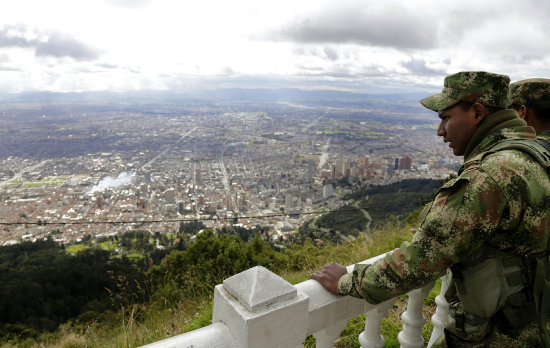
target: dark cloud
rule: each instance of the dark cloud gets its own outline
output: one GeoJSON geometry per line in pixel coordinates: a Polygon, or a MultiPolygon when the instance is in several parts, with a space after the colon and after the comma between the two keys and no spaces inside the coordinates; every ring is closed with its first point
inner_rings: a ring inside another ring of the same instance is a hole
{"type": "Polygon", "coordinates": [[[391,47],[406,49],[423,49],[435,47],[437,43],[436,34],[437,24],[433,21],[428,20],[419,14],[414,14],[407,10],[388,7],[384,7],[377,9],[359,9],[355,6],[341,6],[334,8],[328,8],[318,14],[311,17],[298,19],[287,25],[274,34],[276,38],[303,43],[353,43],[372,46],[391,47]]]}
{"type": "Polygon", "coordinates": [[[47,41],[39,43],[36,48],[36,56],[50,56],[59,58],[64,57],[69,57],[78,60],[93,60],[98,57],[97,53],[76,40],[72,38],[59,34],[54,34],[49,37],[47,41]]]}
{"type": "Polygon", "coordinates": [[[0,30],[0,47],[16,47],[34,49],[36,56],[69,57],[78,60],[91,60],[95,59],[99,56],[95,51],[73,38],[59,33],[42,33],[31,30],[25,26],[21,25],[17,26],[6,26],[0,30]]]}
{"type": "Polygon", "coordinates": [[[421,59],[414,59],[414,58],[409,61],[402,63],[401,65],[406,68],[411,72],[415,74],[422,75],[445,75],[446,73],[445,71],[441,70],[433,69],[428,67],[425,60],[421,59]]]}

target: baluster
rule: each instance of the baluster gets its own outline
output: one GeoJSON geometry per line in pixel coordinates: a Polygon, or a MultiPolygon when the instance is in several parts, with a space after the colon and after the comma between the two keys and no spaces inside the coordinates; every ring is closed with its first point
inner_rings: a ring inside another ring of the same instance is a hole
{"type": "Polygon", "coordinates": [[[328,327],[323,330],[313,334],[316,340],[316,348],[333,348],[333,342],[339,337],[341,332],[347,327],[347,320],[343,320],[335,323],[329,327],[328,327]]]}
{"type": "Polygon", "coordinates": [[[436,313],[430,318],[434,326],[427,348],[431,347],[435,342],[443,333],[449,311],[449,305],[444,296],[449,286],[450,281],[452,276],[452,274],[449,270],[446,275],[441,278],[442,282],[440,294],[435,298],[436,306],[436,313]]]}
{"type": "Polygon", "coordinates": [[[426,321],[426,320],[422,313],[424,299],[425,299],[436,282],[432,282],[421,288],[413,290],[408,293],[409,298],[408,302],[407,309],[401,316],[403,323],[403,330],[398,335],[398,340],[400,343],[402,348],[419,348],[424,346],[424,339],[422,336],[422,328],[426,321]]]}
{"type": "Polygon", "coordinates": [[[389,311],[392,307],[395,299],[392,299],[377,305],[372,309],[366,312],[366,318],[365,329],[359,336],[359,343],[361,344],[361,348],[380,348],[384,346],[385,341],[382,335],[380,334],[381,330],[381,320],[386,317],[389,311]]]}

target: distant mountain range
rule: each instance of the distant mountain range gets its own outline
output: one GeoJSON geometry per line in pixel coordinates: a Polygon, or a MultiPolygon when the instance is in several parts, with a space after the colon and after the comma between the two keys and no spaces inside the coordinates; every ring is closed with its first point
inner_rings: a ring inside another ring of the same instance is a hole
{"type": "Polygon", "coordinates": [[[413,92],[409,93],[385,94],[369,94],[332,90],[304,90],[288,88],[274,89],[247,89],[234,88],[230,89],[207,90],[188,92],[155,91],[117,92],[107,92],[103,91],[93,92],[72,92],[68,93],[48,92],[29,92],[13,94],[0,94],[0,103],[117,103],[133,102],[142,103],[167,103],[176,104],[189,101],[191,99],[201,99],[241,101],[270,101],[274,102],[281,101],[294,102],[325,103],[329,101],[347,101],[353,103],[376,103],[382,101],[409,105],[418,104],[418,100],[426,96],[426,93],[413,92]]]}

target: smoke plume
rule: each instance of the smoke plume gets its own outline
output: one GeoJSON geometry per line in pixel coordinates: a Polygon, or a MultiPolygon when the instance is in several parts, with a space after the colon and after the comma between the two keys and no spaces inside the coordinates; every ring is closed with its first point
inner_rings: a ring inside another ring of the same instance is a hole
{"type": "Polygon", "coordinates": [[[136,181],[135,174],[132,170],[127,172],[123,172],[119,174],[117,178],[112,178],[111,176],[107,176],[101,179],[98,184],[93,186],[88,192],[89,196],[96,192],[102,192],[108,188],[114,189],[128,184],[132,184],[136,181]]]}

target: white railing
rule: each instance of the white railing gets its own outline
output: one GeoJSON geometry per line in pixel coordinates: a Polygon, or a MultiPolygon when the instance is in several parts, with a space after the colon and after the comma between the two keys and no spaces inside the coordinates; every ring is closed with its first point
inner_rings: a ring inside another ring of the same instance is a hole
{"type": "MultiPolygon", "coordinates": [[[[332,347],[334,342],[346,327],[348,320],[362,314],[366,315],[365,329],[358,337],[362,348],[383,347],[385,340],[380,334],[381,321],[393,306],[393,299],[377,305],[372,305],[361,299],[333,295],[327,291],[316,281],[308,280],[293,286],[275,274],[262,267],[254,267],[227,279],[223,283],[215,287],[212,325],[144,346],[148,348],[203,348],[302,347],[306,336],[314,335],[317,348],[332,347]]],[[[407,309],[402,315],[403,327],[397,338],[403,348],[424,347],[424,340],[421,334],[422,328],[426,321],[422,314],[422,305],[434,282],[422,288],[410,291],[407,309]]],[[[434,326],[428,347],[442,334],[448,311],[448,305],[443,296],[448,285],[447,276],[442,278],[442,293],[436,297],[437,310],[431,319],[434,326]]],[[[386,255],[383,254],[360,263],[369,264],[386,255]]],[[[348,271],[354,268],[350,265],[348,271]]]]}

